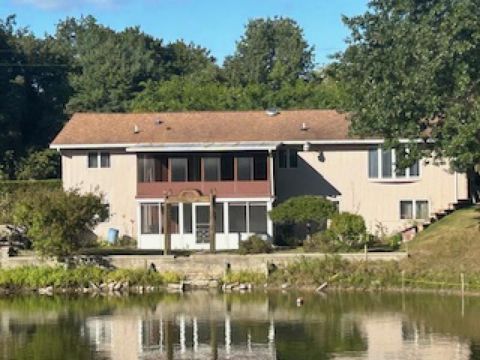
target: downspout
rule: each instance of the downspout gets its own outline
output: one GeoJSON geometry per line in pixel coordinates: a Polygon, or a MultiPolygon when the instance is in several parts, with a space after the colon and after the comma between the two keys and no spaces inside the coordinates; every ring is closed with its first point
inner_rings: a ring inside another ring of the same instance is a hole
{"type": "Polygon", "coordinates": [[[275,196],[274,168],[274,163],[273,152],[272,150],[268,150],[269,159],[270,167],[269,165],[270,185],[271,197],[274,198],[275,196]]]}
{"type": "Polygon", "coordinates": [[[458,175],[457,171],[454,171],[454,194],[455,198],[454,200],[454,204],[458,202],[458,175]]]}

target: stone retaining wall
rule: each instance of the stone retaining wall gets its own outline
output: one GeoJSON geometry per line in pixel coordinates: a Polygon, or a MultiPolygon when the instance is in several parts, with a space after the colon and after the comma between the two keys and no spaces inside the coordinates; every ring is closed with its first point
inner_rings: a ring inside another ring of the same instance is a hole
{"type": "MultiPolygon", "coordinates": [[[[182,256],[176,257],[172,256],[152,255],[114,255],[103,258],[116,268],[125,268],[146,269],[153,263],[158,271],[170,271],[182,274],[191,279],[198,278],[206,279],[211,278],[218,278],[223,276],[228,266],[232,272],[249,271],[267,272],[267,264],[273,264],[277,266],[284,266],[287,264],[304,258],[309,259],[324,259],[326,255],[317,253],[299,254],[294,253],[282,254],[275,254],[241,255],[225,254],[196,254],[189,256],[182,256]]],[[[388,261],[399,261],[409,256],[404,252],[392,252],[390,253],[355,253],[337,254],[342,258],[352,261],[375,261],[379,260],[388,261]]],[[[19,256],[20,257],[0,258],[1,268],[7,268],[18,267],[28,265],[51,265],[55,263],[51,262],[45,262],[40,259],[35,257],[19,256]]]]}

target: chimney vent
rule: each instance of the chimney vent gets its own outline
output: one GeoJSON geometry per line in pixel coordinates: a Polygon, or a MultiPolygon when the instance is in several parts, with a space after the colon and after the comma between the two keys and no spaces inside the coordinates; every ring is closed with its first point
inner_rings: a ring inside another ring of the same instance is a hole
{"type": "Polygon", "coordinates": [[[133,130],[134,134],[138,134],[140,131],[138,125],[137,126],[135,123],[134,128],[133,130]]]}
{"type": "Polygon", "coordinates": [[[308,131],[309,129],[306,123],[304,121],[302,124],[301,131],[308,131]]]}

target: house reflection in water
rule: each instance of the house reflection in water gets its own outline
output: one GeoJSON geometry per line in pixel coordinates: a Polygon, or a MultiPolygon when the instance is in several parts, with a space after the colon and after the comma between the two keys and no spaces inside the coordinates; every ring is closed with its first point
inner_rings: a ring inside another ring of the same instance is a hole
{"type": "Polygon", "coordinates": [[[96,350],[115,360],[142,359],[276,359],[275,340],[275,325],[273,319],[266,323],[259,323],[251,328],[247,326],[237,326],[232,337],[232,324],[230,315],[225,314],[223,323],[215,319],[209,320],[201,319],[183,314],[179,314],[171,318],[144,318],[132,316],[94,317],[86,320],[86,331],[90,339],[91,343],[95,344],[96,350]],[[262,329],[266,330],[263,339],[259,337],[262,329]]]}

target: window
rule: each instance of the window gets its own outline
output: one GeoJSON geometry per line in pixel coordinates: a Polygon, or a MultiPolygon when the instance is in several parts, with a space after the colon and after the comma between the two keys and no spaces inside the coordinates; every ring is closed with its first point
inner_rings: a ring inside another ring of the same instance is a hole
{"type": "Polygon", "coordinates": [[[207,158],[203,158],[204,172],[204,180],[207,181],[219,181],[220,179],[220,158],[216,157],[205,157],[207,158]]]}
{"type": "Polygon", "coordinates": [[[254,156],[254,180],[267,180],[267,155],[265,154],[258,154],[254,156]]]}
{"type": "Polygon", "coordinates": [[[168,159],[165,157],[160,155],[146,154],[138,155],[138,182],[149,182],[164,181],[168,181],[168,159]]]}
{"type": "Polygon", "coordinates": [[[414,201],[410,200],[401,200],[400,203],[400,219],[416,219],[421,220],[419,219],[427,220],[429,217],[429,205],[428,201],[424,200],[418,200],[414,201]]]}
{"type": "Polygon", "coordinates": [[[110,166],[110,154],[108,153],[103,153],[105,152],[101,153],[100,154],[100,164],[101,168],[109,168],[110,166]]]}
{"type": "MultiPolygon", "coordinates": [[[[170,229],[169,227],[170,234],[178,234],[179,232],[179,205],[177,204],[170,204],[170,229]]],[[[164,219],[165,213],[165,205],[163,202],[161,205],[162,215],[162,219],[164,219]]],[[[161,233],[164,234],[165,232],[164,223],[162,223],[161,233]]]]}
{"type": "Polygon", "coordinates": [[[172,158],[170,159],[171,171],[171,181],[180,182],[187,181],[187,166],[188,166],[186,158],[172,158]]]}
{"type": "Polygon", "coordinates": [[[88,154],[88,168],[97,168],[98,166],[98,153],[96,152],[91,152],[89,153],[88,154]]]}
{"type": "Polygon", "coordinates": [[[392,152],[389,148],[388,150],[383,150],[381,154],[382,156],[382,177],[385,178],[391,178],[392,176],[392,169],[393,165],[392,160],[392,152]]]}
{"type": "Polygon", "coordinates": [[[397,169],[396,164],[401,162],[402,157],[406,156],[405,153],[405,149],[397,151],[394,149],[373,148],[368,150],[368,177],[372,179],[380,178],[385,179],[406,179],[420,176],[420,163],[418,160],[411,166],[409,168],[403,169],[399,167],[397,169]]]}
{"type": "Polygon", "coordinates": [[[421,219],[425,220],[429,219],[429,208],[428,201],[423,200],[421,201],[416,201],[415,214],[415,218],[417,219],[421,219]]]}
{"type": "Polygon", "coordinates": [[[378,150],[379,149],[375,148],[373,149],[369,149],[368,157],[368,172],[369,178],[378,178],[378,150]]]}
{"type": "Polygon", "coordinates": [[[190,203],[183,203],[183,233],[188,234],[189,234],[193,233],[192,218],[192,204],[190,203]]]}
{"type": "Polygon", "coordinates": [[[221,180],[224,181],[233,181],[234,179],[234,159],[233,155],[229,154],[223,154],[221,158],[221,180]]]}
{"type": "Polygon", "coordinates": [[[246,203],[230,203],[228,211],[229,211],[229,233],[241,233],[247,231],[246,214],[246,203]]]}
{"type": "Polygon", "coordinates": [[[224,204],[219,202],[215,204],[216,216],[216,232],[219,233],[224,233],[224,211],[223,213],[224,208],[224,204]]]}
{"type": "Polygon", "coordinates": [[[141,204],[141,234],[159,234],[159,204],[141,204]]]}
{"type": "Polygon", "coordinates": [[[237,158],[237,176],[238,180],[252,180],[253,178],[253,158],[251,157],[241,157],[237,158]]]}
{"type": "Polygon", "coordinates": [[[249,232],[253,233],[262,234],[267,234],[267,207],[265,203],[249,203],[249,232]]]}
{"type": "Polygon", "coordinates": [[[278,151],[278,156],[279,168],[297,168],[298,164],[298,150],[296,149],[290,148],[288,149],[282,149],[278,151]]]}
{"type": "Polygon", "coordinates": [[[411,201],[400,201],[400,218],[403,219],[413,219],[413,202],[411,201]]]}

